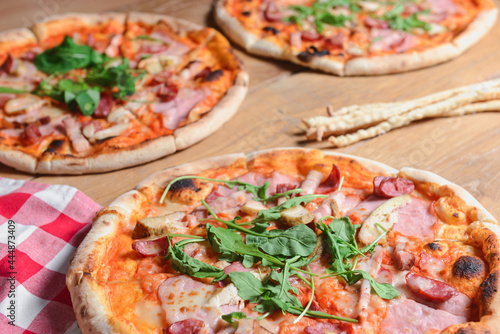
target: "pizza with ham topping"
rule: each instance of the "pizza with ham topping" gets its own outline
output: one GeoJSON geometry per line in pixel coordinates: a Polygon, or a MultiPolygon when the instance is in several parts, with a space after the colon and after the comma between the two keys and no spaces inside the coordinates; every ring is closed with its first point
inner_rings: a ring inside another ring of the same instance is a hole
{"type": "Polygon", "coordinates": [[[105,14],[68,14],[52,17],[28,29],[11,30],[0,34],[0,162],[24,171],[35,173],[77,174],[113,170],[150,161],[185,148],[201,140],[216,130],[235,113],[246,92],[248,76],[225,38],[217,31],[167,16],[139,13],[122,14],[109,13],[105,14]]]}
{"type": "Polygon", "coordinates": [[[484,36],[494,24],[498,11],[491,0],[437,0],[393,1],[367,0],[219,0],[216,7],[216,19],[222,30],[234,41],[252,53],[290,61],[302,65],[339,75],[351,76],[356,75],[373,75],[408,71],[437,64],[455,57],[459,55],[484,36]]]}
{"type": "Polygon", "coordinates": [[[68,271],[67,280],[79,326],[84,333],[305,333],[309,334],[346,333],[494,333],[499,325],[499,227],[497,221],[466,191],[434,174],[410,168],[398,170],[370,160],[351,156],[304,149],[275,149],[247,155],[237,154],[208,159],[163,170],[143,181],[133,190],[121,196],[97,214],[91,230],[77,251],[68,271]]]}

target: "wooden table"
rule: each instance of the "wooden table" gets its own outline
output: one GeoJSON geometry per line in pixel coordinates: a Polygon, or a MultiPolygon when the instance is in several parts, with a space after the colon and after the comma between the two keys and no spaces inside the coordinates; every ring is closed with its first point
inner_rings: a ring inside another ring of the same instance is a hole
{"type": "MultiPolygon", "coordinates": [[[[293,146],[329,149],[329,144],[305,141],[302,118],[313,115],[323,115],[328,104],[336,108],[347,105],[375,102],[385,102],[416,98],[431,93],[485,80],[500,75],[500,21],[493,30],[473,48],[457,59],[434,67],[402,74],[368,77],[343,78],[317,72],[283,62],[252,56],[237,48],[237,53],[243,60],[251,76],[250,90],[237,115],[220,130],[202,142],[181,152],[147,164],[109,173],[78,176],[34,176],[0,165],[0,176],[50,183],[67,184],[78,188],[102,205],[106,205],[119,195],[131,189],[141,180],[160,169],[207,157],[237,152],[248,152],[267,148],[293,146]]],[[[427,120],[412,124],[379,137],[335,150],[380,161],[396,168],[407,166],[432,171],[462,186],[469,191],[496,217],[500,219],[500,113],[485,113],[455,118],[427,120]]],[[[84,0],[2,0],[0,16],[0,30],[24,26],[52,14],[74,11],[139,11],[163,13],[189,20],[199,24],[214,26],[212,0],[84,0]]]]}

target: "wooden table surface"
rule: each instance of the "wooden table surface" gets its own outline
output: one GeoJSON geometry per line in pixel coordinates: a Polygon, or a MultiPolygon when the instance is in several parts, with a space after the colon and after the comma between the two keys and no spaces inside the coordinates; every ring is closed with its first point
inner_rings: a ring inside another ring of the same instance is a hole
{"type": "MultiPolygon", "coordinates": [[[[331,104],[336,108],[347,105],[412,99],[435,92],[481,81],[500,75],[500,21],[489,34],[461,57],[440,65],[407,73],[374,77],[359,77],[343,78],[317,72],[284,62],[266,59],[246,54],[242,49],[236,48],[238,54],[244,62],[251,78],[250,89],[238,113],[221,129],[203,141],[185,150],[150,163],[113,172],[78,176],[32,176],[0,164],[0,176],[56,184],[65,184],[77,187],[103,206],[121,194],[131,189],[140,181],[158,170],[198,159],[237,152],[248,152],[267,148],[293,146],[330,149],[328,143],[305,141],[302,118],[314,115],[325,115],[325,105],[331,104]]],[[[500,113],[489,113],[443,119],[424,120],[373,139],[335,150],[376,160],[397,168],[408,166],[431,171],[467,189],[496,217],[500,219],[500,113]]],[[[51,15],[70,11],[97,12],[112,10],[123,12],[136,11],[162,13],[214,27],[212,0],[39,0],[1,0],[0,30],[25,26],[51,15]]]]}

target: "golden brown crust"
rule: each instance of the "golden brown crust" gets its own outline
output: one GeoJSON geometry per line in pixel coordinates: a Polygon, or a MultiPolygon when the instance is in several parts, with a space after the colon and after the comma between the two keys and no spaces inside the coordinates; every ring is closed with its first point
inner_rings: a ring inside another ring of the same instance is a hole
{"type": "Polygon", "coordinates": [[[28,29],[24,28],[14,29],[5,31],[0,33],[0,63],[3,62],[3,56],[8,53],[15,49],[29,47],[35,45],[37,40],[34,34],[28,29]]]}
{"type": "Polygon", "coordinates": [[[16,150],[11,147],[4,144],[0,143],[0,162],[6,165],[14,168],[21,171],[25,171],[31,173],[35,173],[37,166],[37,159],[33,156],[21,151],[16,150]]]}
{"type": "Polygon", "coordinates": [[[113,318],[111,308],[107,300],[107,293],[96,281],[95,272],[104,265],[104,261],[110,240],[118,233],[118,229],[123,227],[121,222],[127,221],[134,210],[139,210],[145,198],[138,192],[134,190],[119,197],[107,207],[98,212],[91,229],[73,257],[65,279],[71,295],[74,310],[79,326],[83,333],[108,333],[125,332],[118,327],[122,327],[113,318]]]}
{"type": "Polygon", "coordinates": [[[104,172],[129,167],[151,161],[176,152],[175,141],[174,136],[163,136],[139,143],[131,147],[122,148],[118,148],[109,152],[88,157],[61,156],[53,159],[41,160],[38,164],[35,172],[42,174],[80,174],[104,172]]]}
{"type": "Polygon", "coordinates": [[[100,14],[94,13],[66,13],[47,17],[43,21],[35,23],[32,29],[38,40],[42,44],[53,36],[62,35],[66,34],[69,31],[73,31],[80,28],[96,26],[114,21],[115,22],[122,25],[124,30],[126,14],[122,13],[117,13],[109,12],[100,14]]]}

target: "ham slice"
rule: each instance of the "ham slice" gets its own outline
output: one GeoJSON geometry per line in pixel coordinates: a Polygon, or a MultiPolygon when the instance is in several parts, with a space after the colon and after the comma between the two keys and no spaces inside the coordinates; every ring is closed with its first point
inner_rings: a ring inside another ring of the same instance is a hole
{"type": "MultiPolygon", "coordinates": [[[[153,51],[148,51],[154,53],[155,50],[160,54],[164,55],[181,56],[185,54],[190,50],[189,46],[174,40],[169,36],[160,32],[153,32],[150,36],[153,38],[166,42],[163,44],[156,42],[143,43],[143,49],[147,45],[149,50],[156,47],[158,49],[153,49],[153,51]]],[[[145,50],[143,50],[147,53],[149,52],[145,50]]]]}
{"type": "Polygon", "coordinates": [[[217,198],[209,203],[210,208],[217,214],[223,212],[236,211],[247,202],[248,198],[247,197],[247,193],[244,191],[238,191],[233,193],[226,197],[221,197],[217,198]]]}
{"type": "Polygon", "coordinates": [[[377,52],[394,50],[399,53],[404,52],[414,47],[417,41],[417,39],[411,34],[401,31],[396,31],[389,29],[379,29],[373,28],[371,31],[372,40],[376,40],[370,45],[369,51],[373,53],[373,52],[377,52]]]}
{"type": "Polygon", "coordinates": [[[384,203],[387,199],[374,196],[370,196],[365,200],[360,203],[351,210],[350,210],[348,214],[353,221],[361,223],[377,208],[384,203]]]}
{"type": "Polygon", "coordinates": [[[401,233],[402,235],[416,237],[424,241],[430,242],[434,240],[434,234],[432,227],[437,221],[435,216],[430,212],[431,204],[418,198],[413,197],[409,203],[398,210],[398,218],[393,227],[393,231],[401,233]]]}
{"type": "Polygon", "coordinates": [[[300,195],[304,195],[313,194],[316,190],[323,180],[323,174],[320,172],[313,169],[311,169],[306,177],[306,178],[302,183],[300,187],[302,191],[300,195]]]}
{"type": "Polygon", "coordinates": [[[281,184],[285,184],[289,185],[293,187],[297,187],[299,185],[299,181],[294,177],[287,175],[281,174],[279,171],[275,171],[271,174],[271,178],[266,179],[264,183],[269,181],[269,186],[266,192],[266,196],[270,196],[274,195],[279,192],[277,190],[277,186],[281,184]]]}
{"type": "Polygon", "coordinates": [[[80,153],[84,153],[90,151],[90,145],[87,139],[83,135],[79,125],[73,118],[69,117],[70,118],[66,118],[62,121],[66,131],[67,135],[71,142],[73,148],[76,152],[80,153]]]}
{"type": "Polygon", "coordinates": [[[398,334],[402,333],[409,334],[420,334],[432,329],[441,331],[452,325],[463,323],[467,321],[466,317],[457,316],[443,310],[437,310],[409,299],[398,299],[390,302],[386,316],[381,325],[381,334],[398,334]]]}
{"type": "Polygon", "coordinates": [[[218,288],[214,285],[204,284],[184,275],[169,278],[162,283],[158,289],[158,294],[164,314],[165,320],[169,328],[176,324],[173,328],[182,327],[190,328],[190,326],[180,326],[182,321],[190,320],[191,324],[195,323],[203,327],[198,330],[202,333],[212,334],[227,324],[221,320],[221,315],[239,311],[244,305],[244,301],[238,296],[236,288],[232,283],[223,288],[218,288]]]}
{"type": "Polygon", "coordinates": [[[163,126],[168,129],[175,130],[181,122],[185,120],[188,116],[190,111],[210,93],[207,90],[203,89],[181,88],[174,99],[168,102],[156,102],[151,106],[152,112],[163,114],[163,126]]]}

